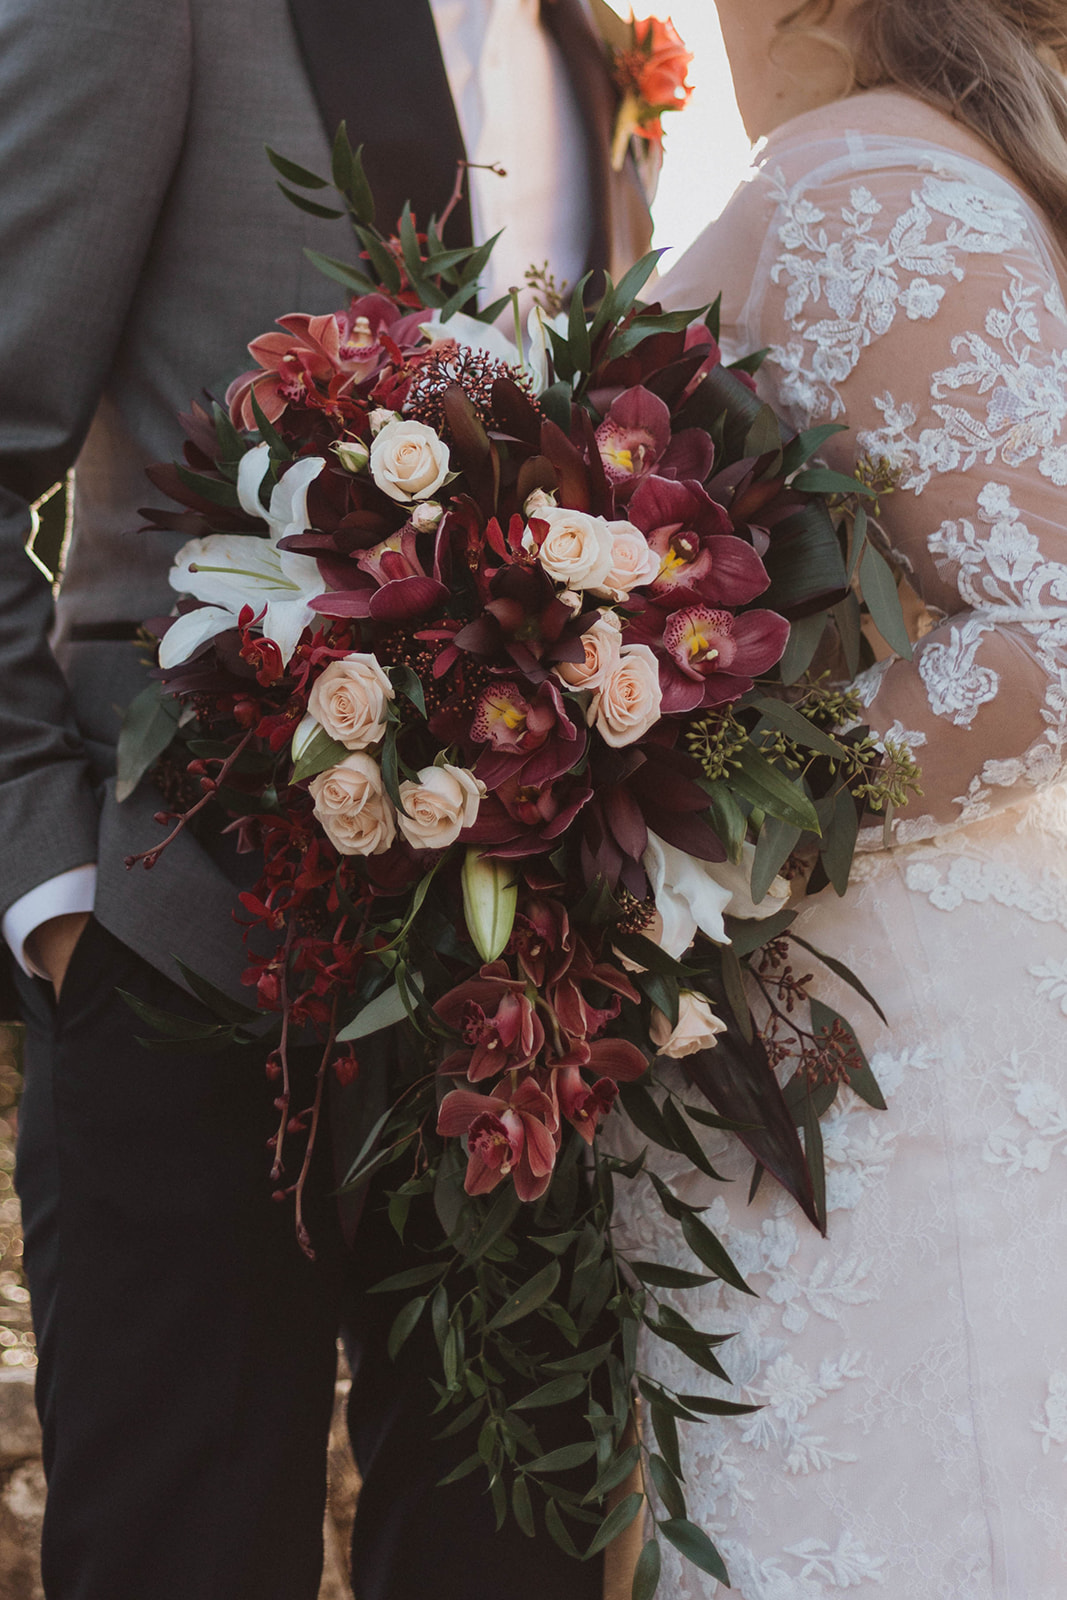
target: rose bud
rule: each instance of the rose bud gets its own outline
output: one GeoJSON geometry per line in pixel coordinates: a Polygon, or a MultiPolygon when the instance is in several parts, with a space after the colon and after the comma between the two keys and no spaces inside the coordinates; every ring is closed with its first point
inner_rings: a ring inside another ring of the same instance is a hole
{"type": "Polygon", "coordinates": [[[370,449],[360,438],[340,440],[331,446],[341,464],[349,472],[357,474],[365,470],[370,458],[370,449]]]}
{"type": "Polygon", "coordinates": [[[673,1029],[666,1015],[655,1006],[651,1011],[650,1038],[660,1054],[677,1059],[714,1047],[718,1035],[727,1031],[726,1026],[715,1014],[706,998],[689,990],[682,990],[680,994],[678,1020],[673,1029]]]}

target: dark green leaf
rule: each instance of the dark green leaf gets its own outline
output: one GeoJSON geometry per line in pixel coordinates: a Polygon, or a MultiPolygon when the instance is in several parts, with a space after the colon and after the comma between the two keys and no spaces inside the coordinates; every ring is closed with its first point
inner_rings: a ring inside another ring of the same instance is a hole
{"type": "Polygon", "coordinates": [[[686,1504],[683,1491],[676,1477],[662,1457],[653,1452],[649,1457],[649,1468],[658,1495],[669,1517],[685,1519],[686,1514],[686,1504]]]}
{"type": "Polygon", "coordinates": [[[481,1456],[477,1452],[467,1458],[445,1476],[437,1482],[437,1487],[440,1488],[458,1482],[483,1465],[481,1456]]]}
{"type": "Polygon", "coordinates": [[[512,1492],[512,1508],[516,1522],[523,1533],[529,1538],[533,1538],[535,1534],[534,1514],[529,1491],[525,1478],[518,1476],[514,1482],[512,1492]]]}
{"type": "Polygon", "coordinates": [[[700,1261],[714,1273],[735,1288],[754,1297],[756,1292],[748,1286],[723,1245],[705,1224],[694,1214],[690,1213],[681,1218],[681,1229],[687,1244],[700,1261]]]}
{"type": "Polygon", "coordinates": [[[826,626],[827,616],[822,610],[792,622],[788,643],[779,666],[782,682],[787,685],[795,684],[808,669],[820,644],[826,626]]]}
{"type": "Polygon", "coordinates": [[[320,726],[304,748],[294,766],[291,782],[295,785],[316,776],[320,773],[343,762],[350,753],[346,746],[335,740],[320,726]]]}
{"type": "Polygon", "coordinates": [[[491,1331],[509,1326],[538,1309],[553,1293],[560,1279],[560,1266],[554,1259],[512,1295],[508,1299],[487,1325],[491,1331]]]}
{"type": "Polygon", "coordinates": [[[537,1474],[570,1471],[589,1462],[597,1454],[597,1446],[594,1440],[560,1447],[526,1464],[525,1471],[537,1474]]]}
{"type": "Polygon", "coordinates": [[[409,666],[397,666],[389,669],[389,675],[395,689],[410,701],[423,718],[427,716],[424,689],[418,674],[409,666]]]}
{"type": "Polygon", "coordinates": [[[495,1194],[487,1213],[469,1247],[464,1253],[466,1262],[471,1265],[480,1260],[505,1235],[521,1209],[521,1203],[512,1184],[506,1184],[495,1194]]]}
{"type": "MultiPolygon", "coordinates": [[[[799,829],[772,816],[766,819],[758,837],[752,866],[750,894],[753,903],[758,904],[763,900],[782,867],[803,835],[799,829]]],[[[734,943],[735,954],[741,954],[734,943]]]]}
{"type": "Polygon", "coordinates": [[[695,1168],[715,1181],[725,1181],[720,1173],[715,1169],[686,1119],[686,1115],[672,1100],[667,1099],[662,1107],[664,1120],[678,1149],[691,1161],[695,1168]]]}
{"type": "Polygon", "coordinates": [[[838,760],[845,758],[848,752],[838,740],[819,728],[796,707],[783,701],[760,695],[754,702],[766,722],[783,732],[792,740],[802,746],[838,760]]]}
{"type": "Polygon", "coordinates": [[[680,993],[678,979],[657,973],[643,972],[635,975],[638,986],[654,1006],[665,1015],[672,1030],[677,1026],[679,1013],[680,993]]]}
{"type": "Polygon", "coordinates": [[[292,459],[292,451],[267,417],[259,404],[254,386],[249,390],[249,398],[254,419],[261,438],[268,444],[272,463],[286,462],[292,459]]]}
{"type": "Polygon", "coordinates": [[[799,434],[787,446],[783,454],[782,471],[787,476],[797,471],[810,459],[815,455],[826,441],[835,434],[847,430],[843,424],[832,423],[818,425],[799,434]]]}
{"type": "Polygon", "coordinates": [[[824,965],[855,990],[875,1011],[884,1024],[888,1025],[887,1019],[877,1001],[852,971],[843,963],[812,945],[798,935],[791,934],[792,940],[813,955],[824,965]]]}
{"type": "Polygon", "coordinates": [[[629,1261],[628,1265],[641,1282],[655,1287],[672,1288],[686,1288],[699,1287],[712,1281],[712,1277],[656,1263],[629,1261]]]}
{"type": "Polygon", "coordinates": [[[780,452],[782,443],[780,426],[777,415],[770,406],[762,406],[749,426],[742,449],[743,457],[758,458],[770,453],[780,452]]]}
{"type": "Polygon", "coordinates": [[[338,130],[338,140],[344,135],[346,145],[351,153],[349,179],[344,191],[349,201],[357,221],[365,226],[371,227],[375,224],[376,208],[372,189],[367,179],[362,158],[364,146],[360,145],[355,151],[351,151],[351,146],[347,139],[345,123],[343,121],[338,130]]]}
{"type": "Polygon", "coordinates": [[[643,1135],[662,1148],[673,1151],[676,1147],[657,1104],[644,1083],[632,1083],[620,1085],[620,1101],[627,1116],[643,1135]]]}
{"type": "Polygon", "coordinates": [[[634,1572],[631,1593],[631,1600],[653,1600],[658,1588],[661,1571],[661,1554],[658,1542],[654,1539],[646,1542],[638,1559],[634,1572]]]}
{"type": "Polygon", "coordinates": [[[551,1255],[560,1256],[566,1252],[577,1237],[577,1233],[574,1229],[568,1232],[552,1236],[532,1236],[531,1241],[548,1251],[551,1255]]]}
{"type": "Polygon", "coordinates": [[[578,1373],[564,1375],[542,1386],[512,1404],[511,1410],[534,1409],[561,1404],[576,1398],[586,1390],[588,1380],[585,1375],[578,1373]]]}
{"type": "Polygon", "coordinates": [[[203,500],[226,509],[235,510],[240,509],[236,488],[228,481],[209,477],[192,471],[179,464],[175,464],[175,470],[181,482],[203,500]]]}
{"type": "Polygon", "coordinates": [[[658,1402],[652,1402],[650,1406],[650,1415],[655,1436],[663,1456],[673,1474],[681,1481],[683,1477],[680,1459],[680,1451],[676,1417],[669,1408],[658,1402]]]}
{"type": "Polygon", "coordinates": [[[177,701],[167,694],[159,682],[152,682],[131,703],[126,710],[118,739],[116,799],[121,802],[129,798],[144,775],[169,746],[176,732],[181,709],[177,701]]]}
{"type": "Polygon", "coordinates": [[[741,964],[731,945],[720,947],[721,972],[725,993],[739,1030],[746,1042],[751,1043],[753,1036],[753,1024],[744,987],[741,964]]]}
{"type": "Polygon", "coordinates": [[[771,586],[760,598],[760,604],[779,611],[792,620],[822,611],[839,601],[847,589],[847,577],[838,534],[824,500],[811,499],[795,512],[777,522],[769,529],[771,544],[764,556],[764,564],[771,578],[771,586]]]}
{"type": "Polygon", "coordinates": [[[589,273],[582,278],[572,294],[569,311],[568,340],[569,353],[573,368],[577,372],[588,373],[591,363],[590,334],[585,312],[584,295],[593,274],[589,273]]]}
{"type": "Polygon", "coordinates": [[[623,1498],[607,1516],[591,1542],[586,1552],[587,1559],[603,1550],[631,1524],[644,1505],[644,1495],[636,1491],[623,1498]]]}
{"type": "Polygon", "coordinates": [[[705,1533],[688,1520],[674,1519],[659,1523],[661,1533],[696,1567],[714,1578],[726,1587],[730,1586],[729,1574],[717,1549],[705,1533]]]}
{"type": "Polygon", "coordinates": [[[376,1120],[365,1137],[363,1144],[351,1164],[343,1183],[342,1188],[354,1182],[359,1172],[360,1168],[364,1166],[376,1147],[381,1134],[392,1113],[391,1106],[376,1120]]]}
{"type": "Polygon", "coordinates": [[[361,295],[373,292],[376,286],[373,280],[360,270],[341,260],[328,256],[310,248],[305,248],[304,255],[324,276],[361,295]]]}
{"type": "Polygon", "coordinates": [[[429,1297],[424,1295],[408,1302],[400,1311],[394,1320],[389,1333],[387,1347],[390,1360],[395,1360],[397,1354],[418,1323],[429,1297]]]}
{"type": "Polygon", "coordinates": [[[328,181],[320,176],[274,151],[270,146],[265,146],[266,153],[271,164],[279,174],[292,183],[314,190],[319,190],[329,187],[328,181]]]}
{"type": "Polygon", "coordinates": [[[734,361],[728,363],[729,370],[736,372],[740,371],[750,375],[757,373],[770,352],[770,347],[765,347],[749,353],[734,361]]]}
{"type": "Polygon", "coordinates": [[[833,607],[832,614],[837,626],[848,675],[853,678],[859,670],[862,636],[862,614],[859,602],[855,594],[850,591],[841,602],[833,607]]]}
{"type": "Polygon", "coordinates": [[[726,848],[729,859],[736,864],[740,860],[747,831],[747,815],[733,794],[728,782],[721,780],[708,780],[701,784],[710,799],[710,825],[726,848]]]}
{"type": "Polygon", "coordinates": [[[344,214],[343,210],[325,206],[312,201],[290,189],[284,184],[279,181],[278,186],[285,197],[299,209],[311,215],[328,220],[335,220],[341,218],[344,214]]]}
{"type": "Polygon", "coordinates": [[[380,283],[388,293],[395,294],[399,292],[401,280],[399,268],[389,249],[372,229],[357,225],[356,230],[360,243],[370,259],[380,283]]]}
{"type": "Polygon", "coordinates": [[[583,1504],[600,1499],[626,1481],[639,1463],[641,1454],[640,1446],[632,1445],[610,1460],[594,1486],[585,1497],[583,1504]]]}
{"type": "Polygon", "coordinates": [[[812,1178],[816,1210],[822,1227],[825,1231],[826,1207],[826,1180],[824,1150],[819,1115],[811,1094],[806,1094],[803,1101],[803,1125],[805,1151],[812,1178]]]}
{"type": "Polygon", "coordinates": [[[614,302],[616,316],[621,319],[631,310],[638,296],[652,275],[665,251],[660,248],[649,252],[638,260],[622,277],[615,289],[614,302]]]}
{"type": "Polygon", "coordinates": [[[725,921],[726,930],[736,955],[743,959],[778,936],[791,926],[798,914],[795,910],[786,907],[772,916],[760,919],[737,919],[726,916],[725,921]]]}
{"type": "Polygon", "coordinates": [[[842,897],[847,890],[859,829],[859,817],[856,804],[847,787],[842,787],[833,799],[832,816],[824,826],[824,837],[820,850],[823,866],[837,894],[842,897]]]}
{"type": "Polygon", "coordinates": [[[791,488],[803,493],[839,495],[857,495],[870,498],[874,498],[874,491],[854,478],[826,468],[816,467],[800,473],[792,481],[791,488]]]}
{"type": "Polygon", "coordinates": [[[564,1553],[573,1559],[581,1559],[581,1553],[575,1545],[563,1521],[555,1500],[549,1497],[545,1510],[546,1529],[553,1540],[564,1553]]]}
{"type": "Polygon", "coordinates": [[[736,789],[754,804],[767,813],[806,831],[819,832],[818,818],[813,805],[798,781],[788,778],[749,743],[743,746],[739,752],[740,767],[732,772],[731,781],[736,789]]]}
{"type": "Polygon", "coordinates": [[[685,1394],[678,1397],[681,1402],[692,1410],[707,1415],[719,1415],[730,1416],[751,1414],[763,1408],[759,1406],[742,1404],[703,1396],[694,1396],[685,1394]]]}
{"type": "Polygon", "coordinates": [[[229,1036],[231,1029],[218,1023],[194,1020],[149,1004],[138,997],[122,989],[115,991],[140,1019],[168,1039],[192,1042],[206,1040],[222,1035],[229,1036]]]}
{"type": "Polygon", "coordinates": [[[437,1262],[411,1268],[391,1276],[375,1284],[368,1292],[374,1294],[388,1293],[421,1286],[441,1276],[447,1266],[444,1262],[437,1262]]]}
{"type": "Polygon", "coordinates": [[[363,1007],[358,1016],[337,1034],[337,1042],[350,1042],[370,1035],[403,1021],[407,1013],[400,987],[395,983],[363,1007]]]}
{"type": "Polygon", "coordinates": [[[255,1022],[263,1014],[239,1002],[187,966],[176,956],[172,956],[188,987],[201,1002],[218,1017],[230,1024],[255,1022]]]}
{"type": "Polygon", "coordinates": [[[856,509],[851,532],[851,541],[848,572],[848,576],[851,583],[857,571],[866,544],[868,521],[865,509],[861,505],[856,509]]]}
{"type": "Polygon", "coordinates": [[[650,1406],[655,1405],[662,1408],[677,1420],[690,1421],[698,1420],[691,1411],[682,1405],[658,1385],[639,1377],[637,1381],[639,1392],[650,1406]]]}
{"type": "Polygon", "coordinates": [[[907,631],[897,585],[892,572],[885,560],[868,541],[860,562],[860,579],[863,597],[875,625],[890,648],[906,660],[912,659],[912,647],[907,631]]]}

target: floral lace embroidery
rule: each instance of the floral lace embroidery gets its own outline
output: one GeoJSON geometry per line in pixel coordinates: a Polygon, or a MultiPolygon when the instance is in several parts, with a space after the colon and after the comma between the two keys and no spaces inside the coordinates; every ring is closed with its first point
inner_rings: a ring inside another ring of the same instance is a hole
{"type": "Polygon", "coordinates": [[[1008,265],[1009,285],[1002,293],[1002,306],[989,309],[985,321],[986,339],[977,333],[963,333],[952,340],[953,353],[966,359],[932,374],[932,409],[942,426],[924,428],[913,438],[918,413],[910,403],[898,405],[888,392],[873,401],[885,420],[885,428],[860,432],[858,446],[875,457],[885,456],[903,472],[902,486],[919,492],[935,473],[971,470],[979,461],[1015,468],[1038,455],[1039,472],[1059,486],[1067,485],[1067,444],[1060,442],[1067,411],[1067,351],[1040,349],[1041,339],[1034,303],[1045,285],[1026,281],[1017,269],[1008,265]],[[975,406],[944,404],[948,393],[965,390],[986,398],[984,419],[975,406]]]}
{"type": "MultiPolygon", "coordinates": [[[[1053,1447],[1067,1445],[1067,1373],[1057,1372],[1049,1380],[1048,1395],[1043,1408],[1043,1415],[1031,1424],[1042,1437],[1042,1449],[1047,1455],[1053,1447]]],[[[1067,1453],[1063,1459],[1067,1463],[1067,1453]]]]}
{"type": "Polygon", "coordinates": [[[784,316],[799,338],[771,349],[771,359],[782,368],[780,387],[783,403],[800,411],[807,421],[839,416],[845,409],[838,387],[855,369],[863,349],[890,329],[899,311],[912,321],[934,319],[945,295],[945,286],[938,279],[960,281],[965,274],[959,258],[969,254],[1000,254],[1020,243],[1027,227],[1023,211],[1017,201],[962,179],[930,174],[911,196],[911,206],[896,219],[883,240],[874,230],[884,208],[865,185],[855,185],[841,214],[841,231],[826,227],[827,213],[805,196],[803,184],[791,190],[780,171],[772,177],[772,196],[780,206],[778,237],[783,252],[770,270],[773,283],[788,282],[784,316]],[[824,305],[829,314],[811,322],[803,316],[809,307],[824,305]]]}
{"type": "Polygon", "coordinates": [[[926,896],[937,909],[948,912],[958,909],[964,902],[979,903],[991,900],[1002,906],[1020,910],[1039,923],[1054,923],[1067,930],[1067,880],[1046,870],[1037,879],[1005,863],[963,856],[951,856],[943,866],[944,856],[939,852],[921,855],[910,861],[905,870],[905,881],[909,890],[926,896]]]}
{"type": "Polygon", "coordinates": [[[1054,1154],[1067,1157],[1067,1098],[1049,1083],[1024,1075],[1018,1052],[1013,1051],[1003,1074],[1018,1121],[1002,1124],[989,1135],[984,1152],[984,1161],[1004,1168],[1008,1176],[1013,1177],[1022,1171],[1047,1172],[1054,1154]]]}

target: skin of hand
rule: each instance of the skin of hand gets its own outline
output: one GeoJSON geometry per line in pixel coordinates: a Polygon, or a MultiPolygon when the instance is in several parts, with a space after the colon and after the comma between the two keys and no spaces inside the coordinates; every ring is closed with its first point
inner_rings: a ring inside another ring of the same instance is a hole
{"type": "Polygon", "coordinates": [[[89,913],[68,913],[50,919],[34,930],[26,944],[26,953],[31,963],[47,975],[53,986],[58,999],[73,951],[89,919],[89,913]]]}
{"type": "Polygon", "coordinates": [[[755,142],[792,118],[847,96],[852,86],[845,43],[848,21],[857,0],[838,0],[829,17],[819,25],[818,36],[778,32],[778,24],[797,8],[798,0],[715,0],[739,109],[748,135],[755,142]]]}

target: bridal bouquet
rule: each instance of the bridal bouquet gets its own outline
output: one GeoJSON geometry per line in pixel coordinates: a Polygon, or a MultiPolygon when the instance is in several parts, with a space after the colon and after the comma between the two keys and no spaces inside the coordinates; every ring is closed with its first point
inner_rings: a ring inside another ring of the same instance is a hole
{"type": "MultiPolygon", "coordinates": [[[[402,1235],[414,1207],[435,1214],[438,1244],[378,1288],[399,1297],[391,1344],[397,1350],[425,1317],[441,1354],[442,1425],[472,1440],[457,1474],[485,1466],[498,1515],[536,1523],[576,1556],[599,1551],[640,1512],[644,1488],[619,1490],[638,1469],[665,1511],[658,1531],[713,1575],[727,1581],[710,1539],[686,1519],[675,1423],[750,1407],[668,1391],[637,1371],[641,1324],[728,1384],[710,1335],[657,1301],[657,1288],[743,1278],[700,1216],[654,1178],[665,1213],[689,1241],[693,1272],[622,1260],[611,1236],[612,1185],[640,1172],[597,1136],[613,1117],[714,1175],[699,1136],[703,1127],[733,1130],[818,1227],[824,1225],[819,1119],[843,1083],[882,1103],[849,1022],[820,1002],[813,973],[798,975],[793,936],[796,890],[830,881],[843,893],[861,811],[899,801],[915,773],[857,726],[858,706],[817,677],[803,677],[833,607],[856,604],[845,566],[864,487],[808,465],[827,429],[786,440],[744,367],[724,368],[716,342],[716,311],[668,313],[639,299],[656,259],[649,256],[587,312],[584,280],[563,313],[534,312],[499,331],[508,304],[472,309],[489,247],[449,251],[405,210],[396,238],[374,227],[373,200],[342,129],[333,161],[361,250],[355,263],[316,257],[348,293],[343,309],[324,317],[292,314],[250,346],[255,366],[231,385],[225,403],[191,410],[183,464],[153,470],[154,481],[186,509],[158,514],[191,536],[176,555],[174,616],[152,622],[158,668],[129,715],[119,753],[124,794],[149,774],[169,799],[157,820],[171,830],[141,858],[149,867],[181,828],[228,829],[259,864],[258,886],[242,895],[253,1005],[240,1007],[193,972],[186,977],[215,1018],[198,1025],[139,1008],[161,1034],[193,1029],[205,1045],[245,1038],[260,1051],[276,1098],[272,1180],[279,1198],[294,1197],[298,1232],[310,1252],[302,1205],[330,1076],[345,1086],[342,1104],[356,1103],[367,1037],[393,1027],[399,1045],[388,1107],[352,1155],[346,1185],[377,1175],[402,1235]],[[537,1432],[540,1408],[568,1405],[589,1433],[546,1451],[537,1432]],[[310,1103],[299,1102],[291,1066],[296,1044],[314,1040],[320,1065],[310,1103]],[[651,1455],[632,1427],[635,1388],[645,1398],[658,1443],[651,1455]]],[[[659,1546],[649,1541],[634,1593],[654,1592],[659,1546]]],[[[322,179],[273,157],[289,184],[322,188],[322,179]]],[[[802,966],[849,974],[805,945],[802,966]]],[[[869,603],[893,626],[884,585],[873,585],[869,603]]]]}

